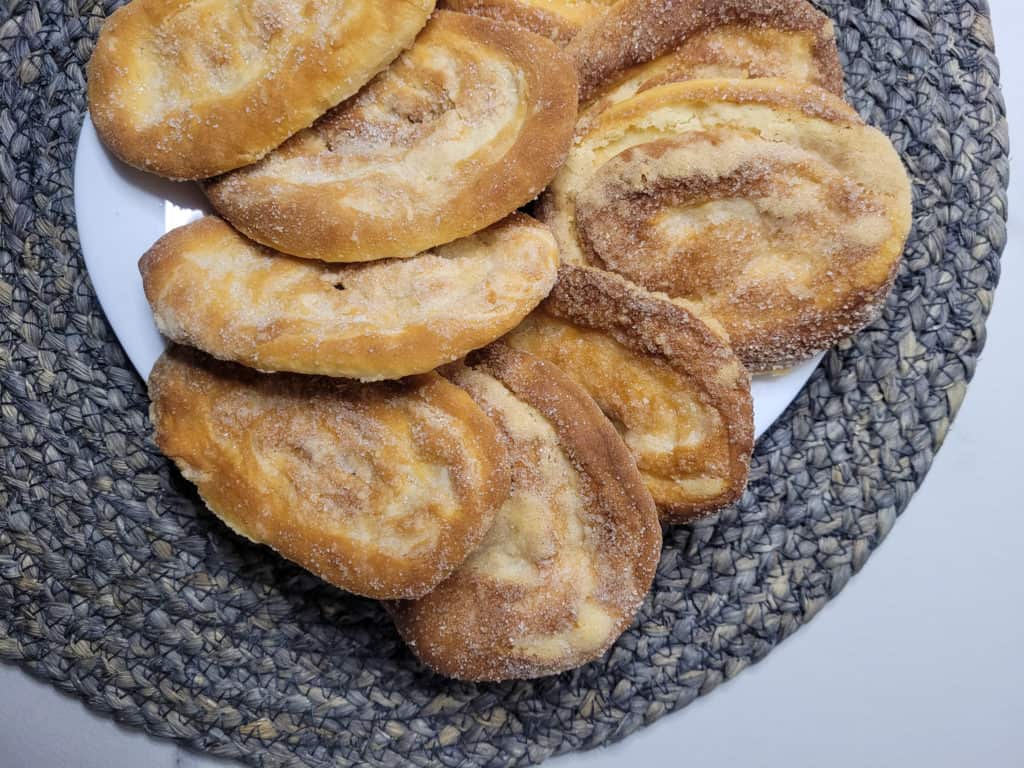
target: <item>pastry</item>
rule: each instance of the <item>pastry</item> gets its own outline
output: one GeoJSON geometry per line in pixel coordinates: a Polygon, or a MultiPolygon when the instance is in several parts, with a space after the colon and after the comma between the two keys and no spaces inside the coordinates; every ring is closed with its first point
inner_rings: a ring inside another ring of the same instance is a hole
{"type": "Polygon", "coordinates": [[[355,264],[333,264],[284,256],[250,241],[213,215],[167,233],[139,261],[144,287],[159,329],[167,338],[264,371],[287,371],[374,380],[389,379],[430,371],[494,340],[520,322],[550,290],[556,275],[559,254],[549,230],[524,214],[514,214],[492,227],[409,259],[355,264]]]}
{"type": "Polygon", "coordinates": [[[255,165],[218,178],[205,187],[209,198],[221,215],[254,240],[293,255],[330,261],[359,261],[410,256],[477,231],[497,221],[540,193],[565,158],[575,121],[576,83],[571,61],[555,44],[520,28],[479,17],[443,11],[436,14],[412,48],[364,90],[255,165]]]}
{"type": "Polygon", "coordinates": [[[688,79],[777,77],[817,85],[841,97],[843,93],[843,75],[832,25],[829,19],[805,0],[622,0],[575,38],[569,50],[575,59],[580,79],[581,101],[589,104],[588,115],[656,85],[688,79]]]}
{"type": "Polygon", "coordinates": [[[753,416],[749,374],[725,341],[687,309],[602,270],[565,264],[550,295],[519,327],[502,339],[505,344],[549,360],[583,387],[617,428],[631,452],[665,522],[681,523],[718,509],[738,499],[745,487],[753,444],[753,416]]]}
{"type": "Polygon", "coordinates": [[[123,162],[175,180],[207,178],[254,162],[359,89],[414,41],[433,9],[434,0],[347,0],[342,3],[319,0],[257,0],[241,4],[215,0],[134,0],[117,10],[104,24],[88,67],[89,112],[100,138],[123,162]]]}
{"type": "Polygon", "coordinates": [[[514,23],[564,46],[587,24],[591,23],[605,14],[615,0],[444,0],[443,7],[460,12],[489,17],[496,20],[514,23]]]}
{"type": "Polygon", "coordinates": [[[197,487],[208,507],[238,534],[271,547],[336,586],[361,595],[384,599],[417,597],[424,594],[452,572],[485,535],[510,487],[506,451],[492,423],[465,392],[433,373],[395,383],[359,384],[342,380],[286,374],[265,375],[176,346],[160,357],[150,376],[151,416],[158,446],[197,487]]]}
{"type": "Polygon", "coordinates": [[[599,658],[631,622],[652,581],[660,550],[660,530],[655,507],[623,442],[587,394],[550,363],[497,344],[470,357],[470,367],[449,367],[444,373],[469,392],[498,425],[512,461],[512,490],[480,547],[430,595],[390,606],[398,629],[417,656],[440,674],[464,680],[522,679],[557,673],[599,658]]]}
{"type": "Polygon", "coordinates": [[[602,112],[580,138],[538,207],[539,216],[552,227],[564,262],[591,265],[614,271],[649,289],[690,301],[701,315],[718,319],[742,361],[753,370],[777,369],[793,364],[853,333],[876,316],[893,281],[910,225],[910,186],[899,157],[885,135],[866,125],[843,100],[817,87],[775,79],[684,81],[651,88],[602,112]]]}

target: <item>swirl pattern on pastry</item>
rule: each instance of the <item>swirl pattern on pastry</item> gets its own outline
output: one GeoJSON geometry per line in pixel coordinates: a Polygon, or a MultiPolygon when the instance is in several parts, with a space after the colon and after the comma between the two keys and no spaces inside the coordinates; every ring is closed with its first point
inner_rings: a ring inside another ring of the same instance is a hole
{"type": "Polygon", "coordinates": [[[535,197],[551,179],[569,150],[576,109],[576,78],[569,58],[551,42],[524,30],[484,18],[438,11],[411,49],[363,91],[255,165],[213,180],[205,189],[216,210],[248,237],[285,253],[328,261],[358,261],[406,257],[475,232],[497,221],[535,197]]]}
{"type": "Polygon", "coordinates": [[[550,361],[583,387],[617,428],[631,452],[665,522],[682,523],[738,500],[745,487],[753,444],[753,416],[749,374],[729,346],[695,315],[664,297],[653,294],[613,274],[589,267],[564,265],[551,295],[502,342],[550,361]]]}
{"type": "Polygon", "coordinates": [[[598,266],[618,273],[644,287],[692,302],[699,312],[719,320],[743,362],[754,371],[784,367],[830,346],[874,318],[892,284],[911,221],[910,185],[897,153],[883,134],[867,126],[844,101],[816,87],[769,79],[700,81],[668,84],[648,90],[601,113],[578,142],[539,206],[540,217],[552,226],[564,262],[598,266]]]}
{"type": "Polygon", "coordinates": [[[392,379],[433,370],[493,341],[519,323],[549,292],[557,274],[558,250],[548,229],[524,214],[515,214],[489,228],[410,259],[351,264],[331,264],[286,256],[251,242],[218,218],[210,216],[166,234],[139,261],[145,290],[159,330],[173,341],[197,347],[218,358],[238,362],[263,371],[280,371],[350,377],[366,381],[392,379]]]}
{"type": "Polygon", "coordinates": [[[104,24],[88,68],[89,109],[98,134],[117,156],[135,167],[178,180],[206,178],[254,162],[359,89],[411,44],[431,13],[435,0],[348,0],[342,3],[319,0],[254,0],[244,3],[221,0],[134,0],[116,11],[104,24]]]}
{"type": "Polygon", "coordinates": [[[843,75],[831,20],[805,0],[622,0],[575,38],[568,50],[575,59],[580,81],[581,101],[589,103],[588,115],[656,85],[690,79],[775,77],[817,85],[841,97],[843,93],[843,75]]]}
{"type": "Polygon", "coordinates": [[[492,18],[499,21],[516,24],[545,37],[561,45],[565,45],[586,25],[602,17],[616,0],[444,0],[442,7],[455,11],[492,18]]]}
{"type": "Polygon", "coordinates": [[[285,374],[265,375],[178,346],[164,353],[150,375],[151,416],[158,446],[197,487],[208,507],[237,533],[272,548],[338,587],[382,600],[423,595],[452,572],[482,539],[509,490],[508,456],[493,424],[465,392],[433,373],[399,382],[363,385],[336,379],[285,374]]]}
{"type": "Polygon", "coordinates": [[[651,584],[660,552],[660,531],[656,510],[625,445],[588,395],[551,364],[499,344],[470,356],[470,367],[452,366],[443,373],[468,391],[499,426],[512,461],[512,490],[483,543],[452,576],[426,597],[390,606],[400,633],[426,665],[445,675],[464,680],[521,679],[556,673],[600,657],[630,623],[651,584]]]}

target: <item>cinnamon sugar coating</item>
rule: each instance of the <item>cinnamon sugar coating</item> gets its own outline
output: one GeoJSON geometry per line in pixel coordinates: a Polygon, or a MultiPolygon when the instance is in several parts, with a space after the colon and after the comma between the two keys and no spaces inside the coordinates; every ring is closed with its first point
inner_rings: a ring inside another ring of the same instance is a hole
{"type": "Polygon", "coordinates": [[[577,35],[568,49],[575,59],[580,81],[581,101],[593,103],[601,96],[605,107],[655,85],[689,79],[777,77],[817,85],[842,97],[843,75],[830,19],[805,0],[623,0],[577,35]]]}
{"type": "Polygon", "coordinates": [[[876,316],[891,286],[911,223],[910,185],[900,159],[885,135],[864,124],[848,104],[820,88],[771,79],[696,81],[668,84],[642,92],[600,114],[582,135],[539,206],[539,216],[553,228],[564,262],[597,266],[614,271],[643,286],[690,302],[700,313],[720,321],[742,361],[753,370],[772,370],[795,363],[853,333],[876,316]]]}
{"type": "Polygon", "coordinates": [[[254,162],[359,89],[409,46],[432,12],[435,0],[347,0],[343,3],[320,0],[253,0],[242,4],[218,0],[134,0],[115,11],[104,24],[88,67],[89,111],[100,138],[120,159],[138,168],[174,179],[203,179],[254,162]]]}
{"type": "Polygon", "coordinates": [[[614,3],[614,0],[444,0],[442,7],[455,11],[488,17],[500,21],[516,24],[545,37],[561,45],[567,44],[586,25],[602,17],[614,3]]]}
{"type": "Polygon", "coordinates": [[[503,338],[502,342],[550,361],[583,387],[617,428],[629,448],[665,522],[682,523],[718,509],[738,499],[745,487],[753,444],[753,415],[749,375],[730,347],[692,312],[660,295],[653,294],[609,272],[583,266],[563,265],[553,292],[520,326],[503,338]]]}
{"type": "Polygon", "coordinates": [[[475,16],[442,11],[433,17],[410,50],[361,92],[254,165],[211,181],[205,191],[217,211],[248,237],[283,252],[302,257],[344,262],[407,257],[475,232],[499,220],[536,196],[548,183],[567,154],[576,115],[577,88],[574,69],[568,57],[553,43],[518,27],[475,16]]]}
{"type": "Polygon", "coordinates": [[[221,359],[232,360],[263,371],[281,371],[351,377],[366,381],[395,378],[430,371],[494,340],[520,322],[547,294],[555,281],[559,251],[548,229],[524,214],[515,214],[487,229],[408,259],[352,264],[333,264],[289,257],[253,243],[212,215],[164,235],[139,262],[144,287],[160,332],[177,342],[197,347],[221,359]]]}
{"type": "Polygon", "coordinates": [[[660,552],[661,537],[655,507],[621,439],[590,397],[553,365],[498,344],[471,356],[469,367],[451,366],[444,373],[467,391],[496,422],[511,459],[512,490],[483,543],[452,576],[426,597],[391,605],[396,626],[413,651],[428,665],[444,675],[465,680],[525,679],[571,669],[599,657],[630,624],[651,583],[660,552]]]}
{"type": "Polygon", "coordinates": [[[196,486],[207,506],[238,534],[271,547],[336,586],[371,598],[407,598],[424,594],[451,573],[484,537],[508,491],[507,453],[492,423],[464,392],[434,373],[397,382],[368,385],[333,379],[285,374],[265,375],[176,346],[159,358],[148,380],[156,444],[196,486]]]}

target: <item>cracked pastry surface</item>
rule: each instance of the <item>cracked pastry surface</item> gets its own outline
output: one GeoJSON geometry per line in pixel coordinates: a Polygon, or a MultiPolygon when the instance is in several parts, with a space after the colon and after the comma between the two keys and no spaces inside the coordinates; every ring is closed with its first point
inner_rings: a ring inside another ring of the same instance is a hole
{"type": "Polygon", "coordinates": [[[464,391],[433,373],[393,383],[359,384],[344,380],[286,374],[265,375],[182,347],[169,348],[157,362],[148,381],[156,444],[197,487],[208,507],[239,535],[269,546],[334,585],[364,596],[386,599],[421,596],[449,575],[484,536],[509,489],[506,451],[491,421],[464,391]]]}
{"type": "Polygon", "coordinates": [[[689,81],[662,85],[641,93],[602,112],[577,140],[567,161],[538,205],[538,216],[552,227],[564,262],[596,266],[613,271],[650,290],[690,301],[697,311],[720,322],[741,359],[752,371],[788,367],[854,332],[876,317],[892,284],[911,223],[911,188],[899,156],[885,135],[870,127],[841,99],[817,87],[775,79],[689,81]]]}
{"type": "Polygon", "coordinates": [[[200,348],[220,359],[236,361],[256,369],[350,377],[366,381],[395,378],[430,371],[491,342],[512,328],[546,296],[555,280],[559,252],[548,229],[527,215],[517,213],[485,230],[408,259],[351,264],[333,264],[285,256],[250,241],[213,215],[172,231],[159,240],[139,262],[144,288],[160,332],[174,341],[200,348]]]}
{"type": "Polygon", "coordinates": [[[660,552],[661,538],[656,509],[624,444],[589,396],[551,364],[498,343],[471,356],[468,367],[457,364],[445,369],[445,375],[469,392],[498,426],[511,460],[512,490],[480,547],[446,580],[426,597],[389,606],[398,629],[417,656],[439,673],[462,680],[521,679],[556,673],[598,658],[630,624],[651,583],[660,552]]]}
{"type": "Polygon", "coordinates": [[[576,74],[568,57],[553,43],[518,27],[479,17],[440,10],[431,20],[413,46],[367,87],[256,164],[210,181],[205,193],[219,213],[250,238],[288,254],[327,261],[366,261],[384,258],[404,258],[477,231],[497,221],[535,197],[550,181],[569,149],[576,113],[576,74]]]}
{"type": "Polygon", "coordinates": [[[343,3],[320,0],[134,0],[114,12],[105,22],[88,66],[88,95],[90,114],[101,139],[120,159],[136,167],[173,179],[203,179],[254,162],[363,86],[411,43],[430,15],[435,0],[347,0],[343,3]]]}
{"type": "Polygon", "coordinates": [[[587,391],[618,430],[632,454],[665,522],[682,523],[711,512],[737,500],[745,488],[753,442],[753,415],[749,375],[728,344],[691,312],[663,296],[655,295],[611,273],[588,267],[563,265],[553,292],[524,322],[502,339],[502,343],[551,361],[587,391]]]}

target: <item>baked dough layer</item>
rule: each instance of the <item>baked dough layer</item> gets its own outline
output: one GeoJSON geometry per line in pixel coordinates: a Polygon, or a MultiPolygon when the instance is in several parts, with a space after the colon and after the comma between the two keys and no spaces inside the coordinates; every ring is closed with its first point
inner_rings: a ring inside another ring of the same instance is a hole
{"type": "Polygon", "coordinates": [[[777,77],[817,85],[841,97],[843,93],[843,74],[831,20],[805,0],[622,0],[577,36],[568,49],[576,63],[580,80],[581,100],[602,109],[655,85],[689,79],[777,77]]]}
{"type": "Polygon", "coordinates": [[[429,666],[447,676],[465,680],[522,679],[557,673],[600,657],[631,622],[651,584],[660,552],[660,530],[655,507],[624,444],[589,396],[551,364],[498,344],[470,357],[470,367],[449,367],[444,373],[469,392],[498,425],[512,460],[512,490],[483,543],[451,577],[426,597],[392,605],[396,626],[415,653],[429,666]]]}
{"type": "Polygon", "coordinates": [[[167,233],[139,261],[145,290],[159,330],[168,338],[263,371],[281,371],[351,377],[367,381],[398,378],[435,369],[493,341],[519,323],[549,292],[557,274],[558,250],[548,229],[525,214],[515,214],[489,228],[410,259],[356,264],[329,264],[282,255],[248,240],[218,218],[210,216],[167,233]]]}
{"type": "Polygon", "coordinates": [[[552,294],[519,326],[501,341],[552,362],[587,391],[618,430],[632,454],[665,522],[683,523],[737,501],[745,488],[753,445],[753,415],[749,374],[726,342],[690,311],[662,296],[651,293],[611,273],[588,267],[563,265],[552,294]]]}
{"type": "Polygon", "coordinates": [[[778,369],[799,361],[853,333],[876,316],[892,284],[911,222],[911,185],[897,153],[884,135],[869,126],[841,99],[816,87],[774,79],[688,81],[657,86],[600,113],[579,140],[538,207],[540,218],[552,226],[564,263],[592,264],[618,273],[647,288],[690,301],[701,315],[718,319],[743,362],[753,370],[778,369]]]}
{"type": "Polygon", "coordinates": [[[363,86],[412,42],[431,14],[435,0],[246,0],[134,0],[113,13],[103,27],[88,67],[89,110],[100,138],[120,159],[136,167],[174,179],[203,179],[254,162],[363,86]]]}
{"type": "Polygon", "coordinates": [[[444,0],[442,7],[459,12],[488,17],[500,21],[517,24],[537,34],[544,36],[561,45],[565,45],[587,24],[592,23],[604,15],[615,0],[444,0]]]}
{"type": "Polygon", "coordinates": [[[218,178],[206,186],[207,195],[218,212],[250,238],[288,254],[328,261],[365,261],[383,258],[404,258],[477,231],[496,222],[536,196],[551,179],[568,151],[576,114],[576,78],[569,58],[551,42],[520,28],[479,17],[443,11],[435,15],[410,50],[354,98],[334,110],[255,165],[218,178]]]}
{"type": "Polygon", "coordinates": [[[238,534],[271,547],[336,586],[366,596],[385,599],[423,595],[452,572],[483,538],[508,491],[507,453],[492,423],[465,392],[433,373],[394,383],[362,385],[342,380],[285,374],[265,375],[176,346],[159,358],[150,376],[151,416],[158,446],[197,487],[208,507],[238,534]]]}

